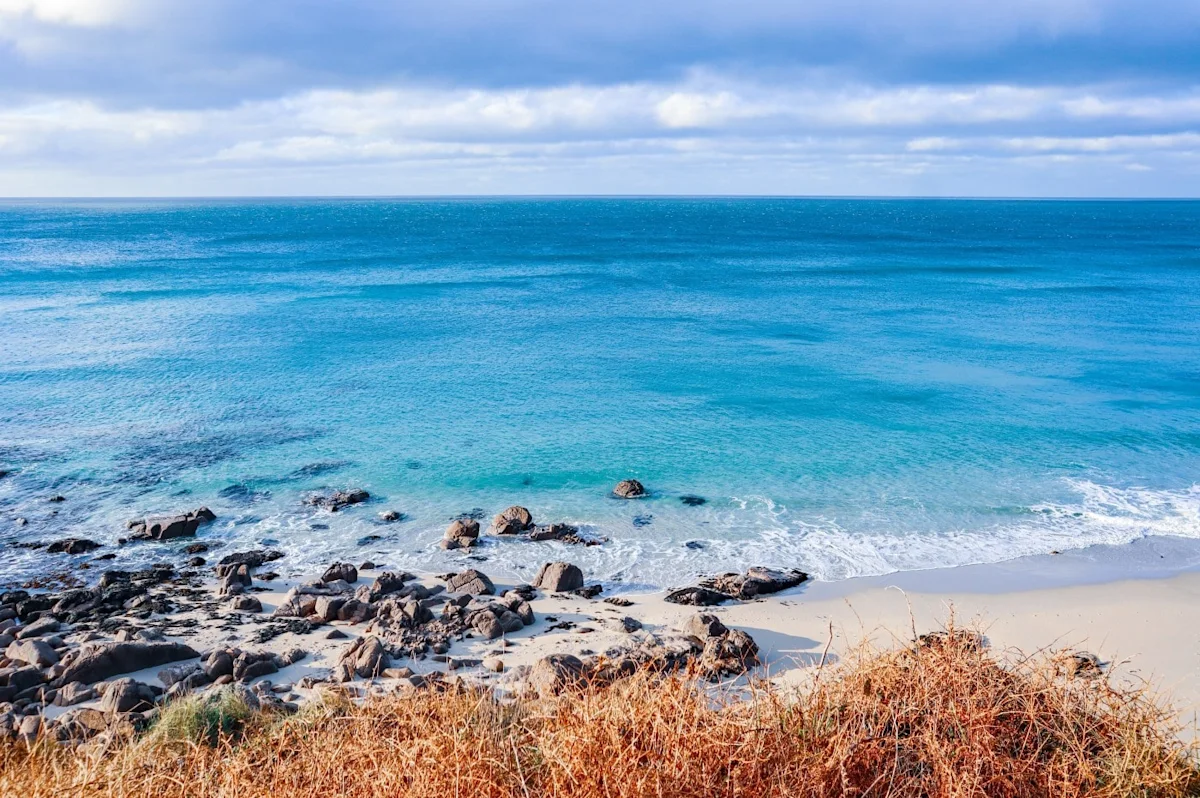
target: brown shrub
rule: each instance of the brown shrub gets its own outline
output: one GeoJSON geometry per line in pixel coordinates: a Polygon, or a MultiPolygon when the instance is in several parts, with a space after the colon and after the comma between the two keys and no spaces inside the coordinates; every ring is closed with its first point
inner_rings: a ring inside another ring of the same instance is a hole
{"type": "MultiPolygon", "coordinates": [[[[485,796],[598,798],[755,796],[955,796],[1174,796],[1198,794],[1200,776],[1191,746],[1180,742],[1174,711],[1140,690],[1117,688],[1108,679],[1068,677],[1053,661],[1003,661],[964,635],[950,634],[915,647],[883,653],[863,651],[819,675],[810,687],[792,696],[764,687],[718,697],[685,676],[664,677],[643,673],[605,688],[595,687],[551,700],[499,701],[484,692],[421,693],[414,697],[378,699],[357,707],[344,701],[313,705],[290,719],[259,717],[235,734],[202,743],[162,733],[72,751],[49,744],[0,746],[0,796],[273,796],[485,796]]],[[[172,728],[190,727],[175,717],[172,728]]]]}

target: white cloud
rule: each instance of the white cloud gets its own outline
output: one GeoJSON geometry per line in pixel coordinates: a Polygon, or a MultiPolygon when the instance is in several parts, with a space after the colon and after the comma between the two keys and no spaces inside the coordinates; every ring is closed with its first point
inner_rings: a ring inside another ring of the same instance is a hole
{"type": "Polygon", "coordinates": [[[133,7],[133,0],[0,0],[0,23],[4,17],[24,17],[45,23],[81,26],[100,26],[112,24],[127,14],[133,7]]]}

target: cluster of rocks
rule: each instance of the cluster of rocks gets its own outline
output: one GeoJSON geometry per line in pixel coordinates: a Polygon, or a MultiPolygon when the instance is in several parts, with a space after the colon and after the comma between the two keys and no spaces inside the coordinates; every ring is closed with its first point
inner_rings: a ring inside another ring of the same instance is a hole
{"type": "MultiPolygon", "coordinates": [[[[758,646],[750,635],[740,630],[729,630],[715,615],[699,614],[688,619],[677,634],[656,635],[644,632],[641,640],[632,645],[612,648],[603,655],[582,658],[567,654],[556,654],[541,658],[532,667],[527,679],[529,688],[544,698],[589,685],[605,685],[643,670],[658,672],[689,670],[713,681],[724,676],[743,674],[758,663],[758,646]]],[[[641,628],[639,623],[631,632],[641,628]]]]}
{"type": "Polygon", "coordinates": [[[670,591],[664,600],[674,603],[697,606],[711,606],[734,600],[747,600],[794,587],[808,580],[808,574],[798,570],[778,570],[755,566],[744,573],[725,573],[702,581],[700,585],[670,591]]]}

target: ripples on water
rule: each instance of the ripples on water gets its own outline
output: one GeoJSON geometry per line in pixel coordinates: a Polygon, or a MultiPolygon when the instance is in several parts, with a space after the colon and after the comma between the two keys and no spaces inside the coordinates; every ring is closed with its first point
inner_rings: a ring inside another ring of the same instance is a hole
{"type": "MultiPolygon", "coordinates": [[[[463,200],[459,201],[109,202],[0,204],[0,468],[17,472],[0,481],[0,541],[79,534],[111,543],[132,515],[210,505],[221,519],[203,534],[244,544],[276,540],[297,571],[342,555],[443,572],[462,560],[435,547],[448,518],[478,507],[489,515],[512,503],[527,504],[539,520],[573,522],[610,542],[565,553],[597,577],[629,586],[675,585],[694,573],[758,563],[802,567],[824,578],[985,561],[1161,534],[1200,538],[1200,203],[799,200],[463,200]],[[299,506],[308,491],[365,486],[378,500],[331,517],[299,506]],[[643,480],[655,495],[629,504],[606,497],[614,482],[629,475],[643,480]],[[407,519],[386,526],[375,519],[383,508],[403,511],[407,519]]],[[[496,571],[523,577],[562,546],[493,539],[478,551],[496,571]]],[[[15,578],[45,570],[47,554],[0,548],[0,572],[15,578]]],[[[161,548],[122,548],[116,564],[159,558],[161,548]]]]}

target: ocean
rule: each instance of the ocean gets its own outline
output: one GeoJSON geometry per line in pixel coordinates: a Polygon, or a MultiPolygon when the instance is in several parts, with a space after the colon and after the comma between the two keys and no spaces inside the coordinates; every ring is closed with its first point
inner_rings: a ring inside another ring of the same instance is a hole
{"type": "MultiPolygon", "coordinates": [[[[823,580],[1010,559],[1162,535],[1200,539],[1200,202],[803,199],[515,199],[0,202],[0,471],[0,581],[13,582],[91,561],[13,545],[77,535],[114,545],[129,518],[209,506],[219,518],[200,534],[226,551],[269,544],[287,553],[277,570],[304,575],[338,558],[441,573],[470,564],[494,575],[529,579],[543,560],[569,559],[616,591],[686,584],[698,574],[758,564],[800,568],[823,580]],[[485,518],[514,503],[527,506],[538,522],[568,522],[605,541],[596,547],[488,537],[471,553],[441,551],[436,543],[452,517],[468,512],[485,518]],[[372,501],[332,514],[302,504],[314,492],[350,487],[370,490],[372,501]],[[613,484],[629,476],[644,482],[651,495],[633,502],[611,498],[613,484]],[[385,509],[405,514],[399,523],[380,522],[385,509]]],[[[184,542],[118,546],[108,568],[179,559],[184,542]]]]}

